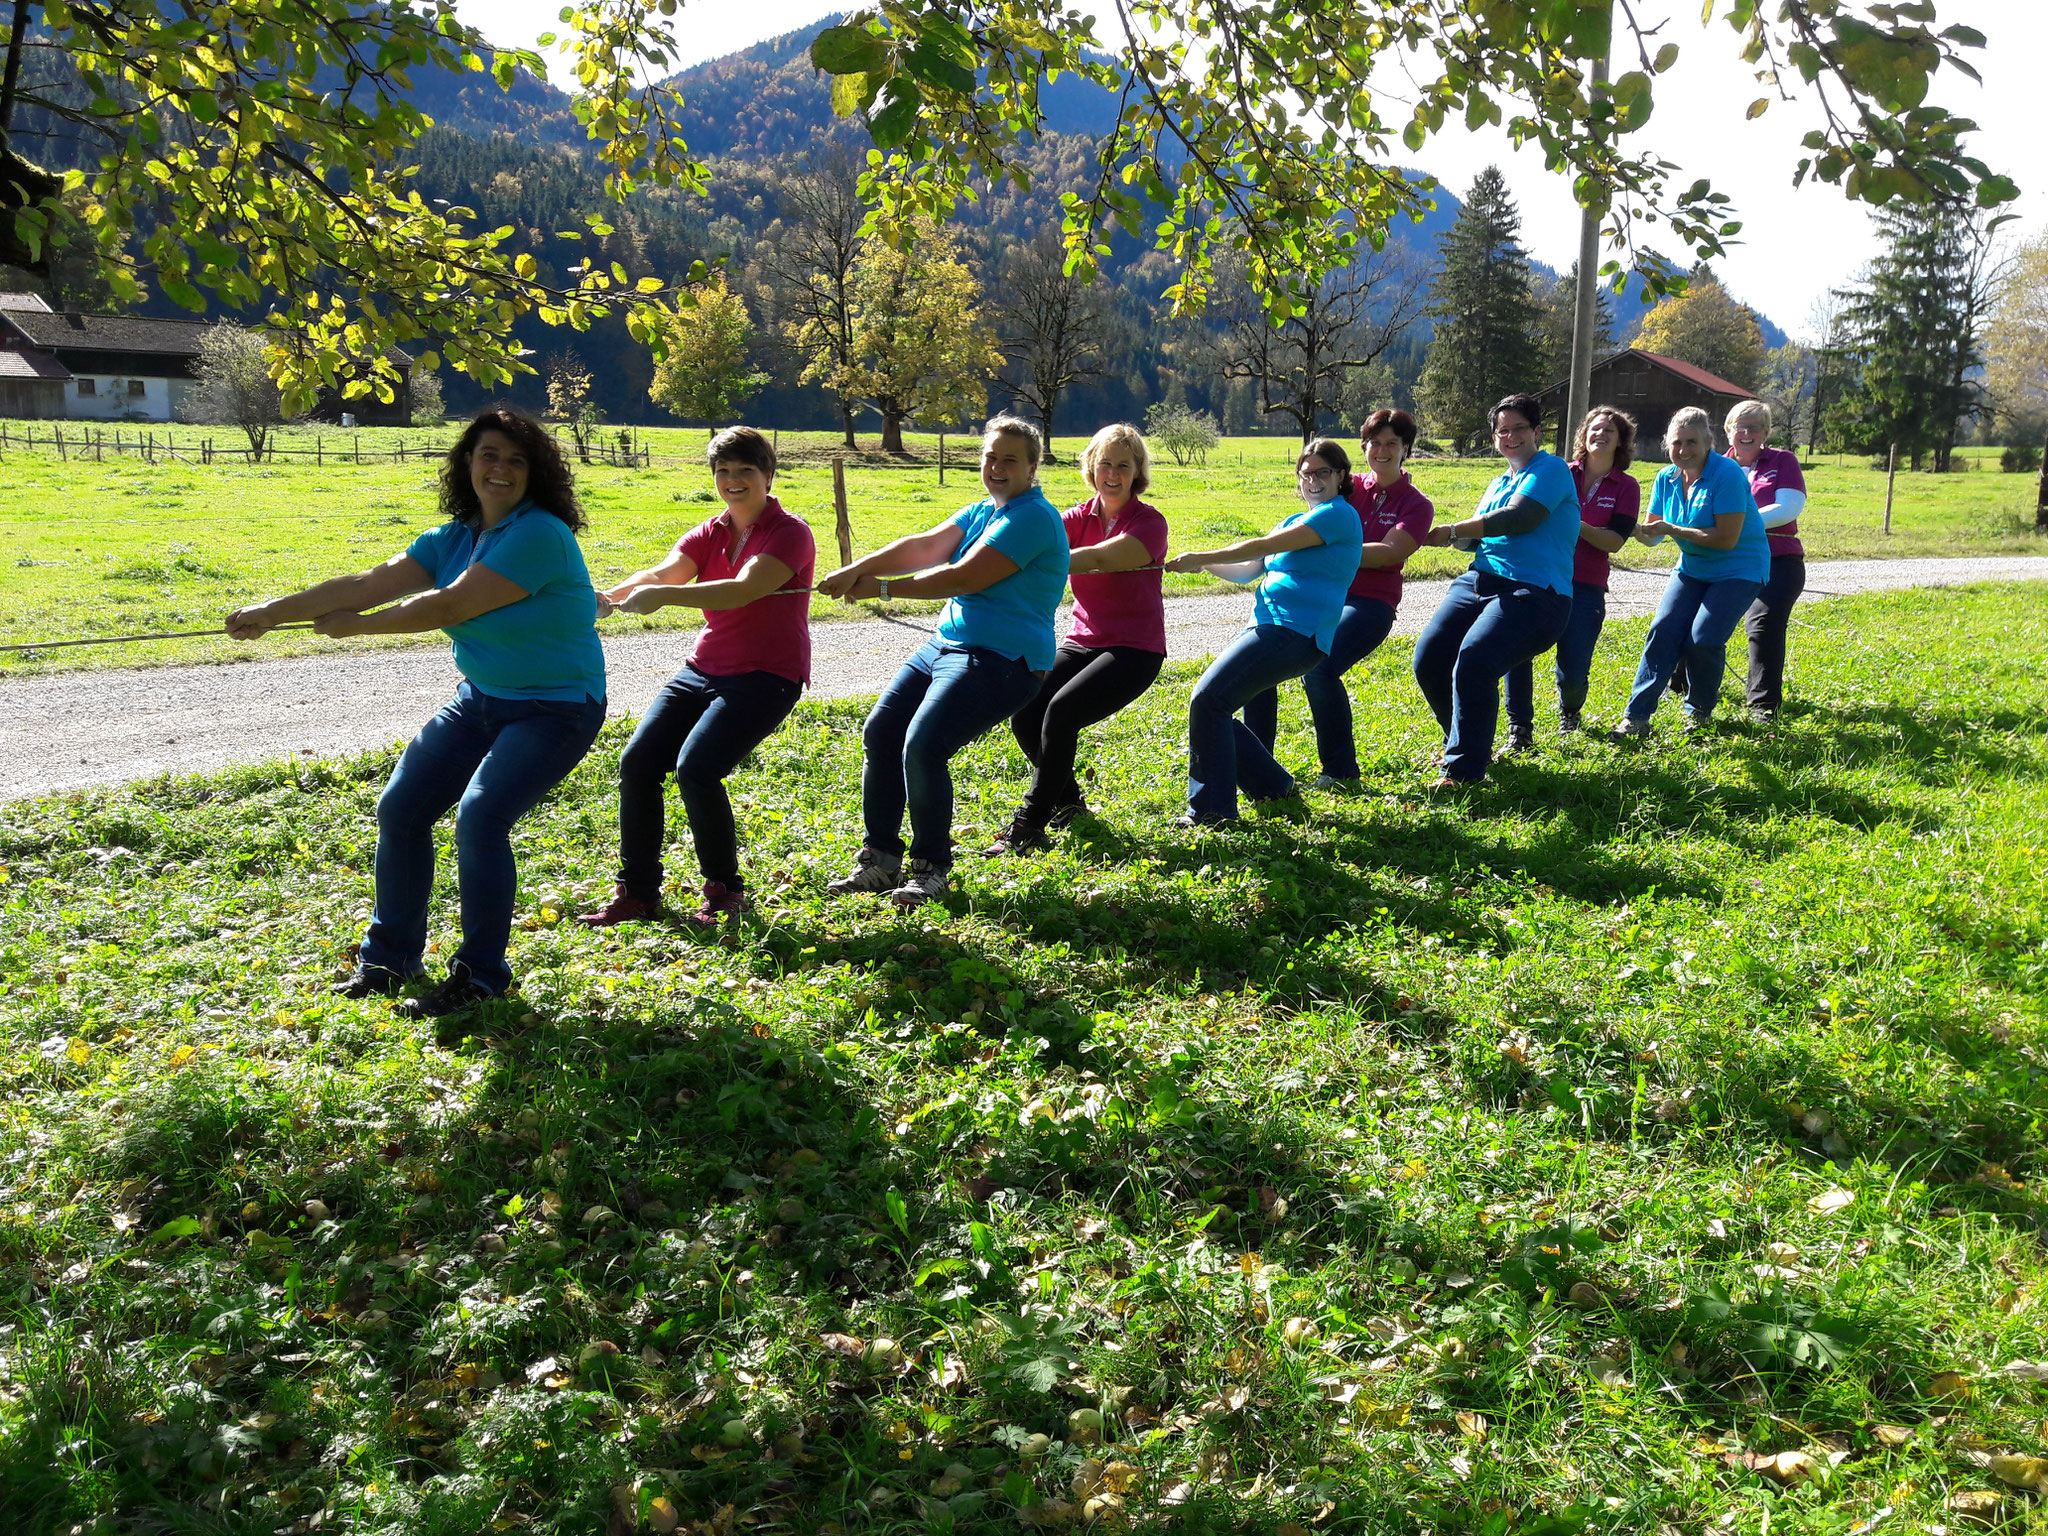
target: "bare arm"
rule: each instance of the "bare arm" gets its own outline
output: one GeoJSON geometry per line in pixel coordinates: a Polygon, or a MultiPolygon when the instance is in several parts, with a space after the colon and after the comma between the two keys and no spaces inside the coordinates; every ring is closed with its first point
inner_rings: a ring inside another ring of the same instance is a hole
{"type": "MultiPolygon", "coordinates": [[[[686,606],[709,612],[735,609],[776,591],[787,583],[794,573],[784,562],[771,556],[759,555],[749,558],[733,578],[711,582],[648,583],[636,587],[615,604],[621,612],[644,615],[666,606],[686,606]]],[[[687,562],[694,576],[694,562],[687,562]]]]}
{"type": "Polygon", "coordinates": [[[241,608],[228,615],[224,627],[231,637],[244,640],[257,638],[281,623],[320,618],[333,611],[357,612],[427,588],[431,584],[428,571],[408,555],[399,555],[369,570],[323,582],[293,594],[241,608]]]}
{"type": "Polygon", "coordinates": [[[614,608],[621,606],[632,591],[645,586],[680,586],[693,582],[698,574],[697,563],[677,548],[659,565],[632,573],[608,588],[599,590],[600,618],[614,608]]]}
{"type": "Polygon", "coordinates": [[[1420,546],[1417,540],[1404,529],[1396,528],[1390,530],[1382,541],[1363,545],[1359,566],[1360,570],[1381,569],[1399,566],[1420,546]]]}
{"type": "Polygon", "coordinates": [[[1014,561],[986,543],[965,560],[911,576],[882,578],[866,573],[857,576],[842,594],[850,601],[880,596],[880,580],[889,580],[889,597],[943,599],[979,592],[1017,573],[1020,568],[1014,561]]]}
{"type": "Polygon", "coordinates": [[[1093,574],[1136,570],[1153,563],[1150,552],[1135,536],[1127,533],[1072,551],[1070,561],[1070,574],[1093,574]]]}
{"type": "Polygon", "coordinates": [[[1673,523],[1654,515],[1645,518],[1638,530],[1638,538],[1648,534],[1643,541],[1651,544],[1664,534],[1696,547],[1717,551],[1731,549],[1738,543],[1746,517],[1745,511],[1717,513],[1712,528],[1696,528],[1673,523]]]}
{"type": "Polygon", "coordinates": [[[420,633],[455,626],[530,596],[529,591],[487,566],[474,563],[449,587],[426,591],[370,615],[345,610],[327,613],[316,622],[316,631],[329,638],[359,635],[420,633]]]}
{"type": "Polygon", "coordinates": [[[1264,558],[1275,554],[1317,547],[1325,543],[1323,536],[1305,521],[1266,535],[1239,541],[1216,549],[1191,551],[1177,555],[1165,563],[1167,570],[1177,572],[1192,572],[1204,566],[1264,558]]]}
{"type": "Polygon", "coordinates": [[[924,532],[897,539],[870,554],[826,575],[815,584],[820,594],[854,600],[853,588],[861,581],[926,571],[951,559],[959,547],[964,529],[949,521],[924,532]]]}

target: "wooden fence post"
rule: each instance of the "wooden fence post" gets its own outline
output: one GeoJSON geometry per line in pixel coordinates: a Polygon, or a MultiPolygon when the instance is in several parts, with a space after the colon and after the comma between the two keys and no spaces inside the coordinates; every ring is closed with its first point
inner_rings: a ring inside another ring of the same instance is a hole
{"type": "Polygon", "coordinates": [[[1896,445],[1888,447],[1887,482],[1887,489],[1883,523],[1883,531],[1888,537],[1891,533],[1897,456],[1896,445]]]}
{"type": "Polygon", "coordinates": [[[845,479],[845,467],[843,458],[835,457],[833,461],[833,490],[836,519],[836,532],[841,566],[850,565],[853,560],[851,531],[845,479]]]}
{"type": "Polygon", "coordinates": [[[946,460],[945,433],[941,430],[938,435],[938,485],[943,488],[945,484],[946,460]]]}
{"type": "Polygon", "coordinates": [[[359,467],[362,461],[361,457],[360,442],[360,437],[358,433],[354,439],[354,456],[355,462],[359,467]]]}

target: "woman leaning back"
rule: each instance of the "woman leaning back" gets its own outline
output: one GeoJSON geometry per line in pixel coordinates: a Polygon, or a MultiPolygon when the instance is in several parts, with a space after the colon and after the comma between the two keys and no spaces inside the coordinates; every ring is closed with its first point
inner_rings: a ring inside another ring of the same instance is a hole
{"type": "MultiPolygon", "coordinates": [[[[1360,779],[1351,702],[1343,680],[1348,671],[1373,653],[1390,633],[1403,592],[1403,565],[1428,535],[1434,516],[1434,505],[1414,484],[1404,466],[1417,438],[1417,424],[1405,410],[1383,409],[1371,413],[1360,428],[1361,447],[1370,475],[1352,475],[1345,496],[1359,516],[1364,540],[1328,655],[1301,679],[1316,737],[1320,770],[1316,788],[1339,789],[1360,779]]],[[[1244,721],[1270,753],[1277,738],[1278,688],[1263,693],[1245,705],[1244,721]]]]}
{"type": "Polygon", "coordinates": [[[249,640],[286,621],[311,619],[317,632],[330,637],[446,631],[462,678],[455,696],[407,745],[378,803],[374,909],[353,975],[336,989],[351,998],[393,994],[422,972],[435,863],[433,825],[453,807],[463,940],[441,984],[399,1005],[410,1016],[449,1015],[505,993],[513,982],[506,954],[517,889],[509,830],[570,773],[592,746],[605,718],[605,667],[595,625],[597,602],[575,534],[585,525],[569,472],[552,437],[531,418],[495,406],[477,415],[451,449],[441,469],[440,507],[447,520],[378,567],[235,611],[225,622],[230,636],[249,640]]]}
{"type": "Polygon", "coordinates": [[[1766,536],[1747,477],[1733,461],[1713,451],[1710,418],[1697,407],[1675,412],[1666,430],[1665,447],[1670,461],[1654,481],[1650,511],[1635,530],[1637,539],[1654,545],[1668,535],[1680,542],[1679,558],[1651,624],[1626,714],[1614,733],[1618,739],[1647,736],[1652,714],[1679,660],[1685,661],[1690,683],[1686,704],[1689,730],[1709,723],[1723,683],[1726,641],[1756,597],[1770,568],[1766,536]]]}
{"type": "Polygon", "coordinates": [[[809,591],[816,557],[810,526],[785,510],[771,492],[778,462],[772,442],[755,428],[740,426],[716,434],[706,455],[724,510],[679,538],[663,563],[632,574],[599,595],[602,610],[644,615],[669,605],[702,609],[707,619],[681,671],[657,695],[620,758],[620,869],[614,893],[607,905],[577,920],[593,928],[650,917],[658,913],[663,877],[664,789],[674,775],[703,879],[701,907],[689,920],[706,929],[747,909],[735,820],[724,780],[787,718],[810,679],[809,591]]]}
{"type": "Polygon", "coordinates": [[[1767,721],[1775,718],[1783,703],[1787,639],[1792,609],[1805,589],[1806,569],[1797,520],[1806,505],[1807,491],[1796,453],[1767,446],[1772,428],[1771,407],[1753,399],[1733,407],[1726,419],[1730,459],[1746,471],[1767,539],[1770,565],[1763,585],[1744,619],[1749,643],[1746,704],[1755,717],[1767,721]]]}
{"type": "MultiPolygon", "coordinates": [[[[1635,419],[1618,409],[1601,405],[1588,413],[1576,432],[1569,466],[1578,487],[1581,523],[1573,556],[1571,616],[1556,646],[1555,673],[1562,733],[1578,732],[1589,685],[1592,660],[1604,623],[1612,555],[1626,544],[1640,517],[1640,482],[1629,472],[1637,430],[1635,419]]],[[[1509,672],[1504,689],[1509,727],[1506,752],[1527,751],[1534,740],[1534,661],[1525,661],[1509,672]]]]}
{"type": "Polygon", "coordinates": [[[1036,427],[1014,416],[989,420],[981,444],[981,480],[987,495],[930,530],[899,539],[819,580],[820,594],[847,599],[947,598],[931,641],[913,653],[875,703],[863,727],[863,843],[852,871],[827,885],[833,894],[886,893],[903,909],[946,895],[953,861],[951,758],[1035,697],[1055,662],[1055,614],[1067,581],[1069,550],[1060,515],[1036,482],[1043,447],[1036,427]],[[912,832],[907,873],[902,826],[907,808],[912,832]]]}
{"type": "Polygon", "coordinates": [[[1237,820],[1239,786],[1256,800],[1281,799],[1296,792],[1293,778],[1237,713],[1257,696],[1309,671],[1330,657],[1348,585],[1358,569],[1362,530],[1359,516],[1344,496],[1352,478],[1348,453],[1332,439],[1318,439],[1305,446],[1297,458],[1297,493],[1304,506],[1281,520],[1268,534],[1219,548],[1186,552],[1166,562],[1169,571],[1190,572],[1209,567],[1245,566],[1264,573],[1255,598],[1252,623],[1206,669],[1189,700],[1189,809],[1179,824],[1195,827],[1237,820]]]}
{"type": "Polygon", "coordinates": [[[1170,539],[1166,518],[1140,498],[1150,482],[1148,445],[1136,427],[1121,423],[1101,428],[1084,448],[1078,467],[1093,494],[1062,515],[1070,549],[1070,581],[1075,598],[1068,629],[1051,671],[1035,697],[1010,718],[1011,729],[1035,772],[1031,784],[1010,824],[985,851],[990,857],[1042,847],[1048,828],[1061,826],[1087,810],[1074,767],[1080,731],[1113,715],[1143,695],[1158,677],[1166,652],[1161,566],[1170,539]]]}
{"type": "Polygon", "coordinates": [[[1566,463],[1538,446],[1541,408],[1532,396],[1517,393],[1501,400],[1489,412],[1495,446],[1509,467],[1491,483],[1473,518],[1434,525],[1426,542],[1436,547],[1477,539],[1473,566],[1452,582],[1417,643],[1413,662],[1416,680],[1445,733],[1439,787],[1480,782],[1489,768],[1500,707],[1500,680],[1556,643],[1570,619],[1573,550],[1581,525],[1578,492],[1566,463]]]}

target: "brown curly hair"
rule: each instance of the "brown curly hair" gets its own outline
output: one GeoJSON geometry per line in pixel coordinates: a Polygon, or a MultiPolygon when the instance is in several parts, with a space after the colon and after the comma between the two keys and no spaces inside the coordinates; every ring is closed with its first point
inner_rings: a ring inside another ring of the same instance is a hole
{"type": "Polygon", "coordinates": [[[1625,471],[1631,466],[1638,427],[1636,420],[1627,412],[1611,406],[1596,406],[1587,413],[1575,432],[1569,457],[1574,461],[1584,462],[1587,452],[1586,438],[1593,422],[1603,416],[1610,418],[1616,425],[1618,439],[1614,454],[1613,471],[1625,471]]]}
{"type": "Polygon", "coordinates": [[[481,523],[482,511],[470,478],[470,456],[485,432],[496,431],[512,440],[526,457],[529,477],[527,499],[562,520],[574,532],[582,532],[587,522],[574,490],[573,475],[554,438],[537,420],[509,405],[499,404],[485,408],[471,421],[446,456],[441,467],[439,499],[443,517],[473,527],[481,523]]]}

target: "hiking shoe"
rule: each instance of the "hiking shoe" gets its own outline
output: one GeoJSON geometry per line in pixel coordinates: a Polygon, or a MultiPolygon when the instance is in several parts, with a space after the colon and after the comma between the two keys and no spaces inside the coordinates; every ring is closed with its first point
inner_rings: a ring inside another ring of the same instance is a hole
{"type": "Polygon", "coordinates": [[[1650,720],[1625,715],[1610,732],[1610,739],[1616,742],[1647,739],[1651,732],[1650,720]]]}
{"type": "Polygon", "coordinates": [[[1582,729],[1582,720],[1580,712],[1568,712],[1561,714],[1558,729],[1560,735],[1579,733],[1582,729]]]}
{"type": "Polygon", "coordinates": [[[982,850],[984,857],[995,858],[1007,855],[1023,855],[1045,848],[1047,841],[1044,830],[1019,816],[993,838],[988,846],[982,850]]]}
{"type": "Polygon", "coordinates": [[[949,872],[928,860],[914,858],[909,861],[909,873],[902,883],[890,893],[895,906],[906,910],[918,907],[929,901],[942,899],[950,892],[949,872]]]}
{"type": "Polygon", "coordinates": [[[1316,790],[1341,794],[1355,792],[1360,786],[1360,779],[1355,777],[1346,778],[1320,772],[1312,782],[1311,787],[1316,790]]]}
{"type": "Polygon", "coordinates": [[[859,893],[885,893],[893,891],[901,882],[902,861],[900,856],[864,847],[859,852],[855,868],[846,875],[827,884],[827,892],[836,895],[859,893]]]}
{"type": "Polygon", "coordinates": [[[626,922],[648,920],[658,915],[660,908],[658,901],[644,900],[632,895],[622,886],[615,886],[613,895],[604,907],[578,916],[576,922],[588,928],[603,928],[626,922]]]}
{"type": "Polygon", "coordinates": [[[1535,745],[1533,727],[1517,725],[1510,728],[1498,755],[1502,757],[1526,753],[1533,750],[1535,745]]]}
{"type": "Polygon", "coordinates": [[[1683,730],[1687,737],[1711,732],[1714,722],[1712,714],[1696,714],[1688,710],[1685,715],[1683,730]]]}
{"type": "Polygon", "coordinates": [[[1777,724],[1778,714],[1777,710],[1759,707],[1748,710],[1748,718],[1752,724],[1762,727],[1768,727],[1777,724]]]}
{"type": "Polygon", "coordinates": [[[398,1005],[397,1013],[406,1018],[446,1017],[463,1012],[479,1004],[493,1000],[498,996],[473,979],[467,964],[457,962],[452,964],[447,978],[425,994],[406,1000],[398,1005]]]}
{"type": "Polygon", "coordinates": [[[718,881],[706,881],[702,888],[703,903],[699,911],[689,915],[687,921],[699,929],[716,928],[722,919],[739,917],[750,909],[751,905],[743,890],[735,890],[718,881]]]}
{"type": "Polygon", "coordinates": [[[335,983],[330,990],[334,996],[352,1000],[360,1000],[375,996],[391,996],[399,992],[410,978],[386,967],[360,964],[346,980],[335,983]]]}

